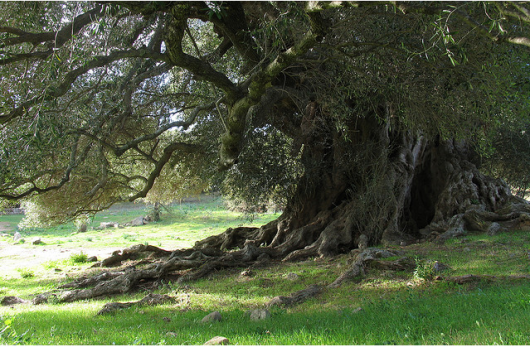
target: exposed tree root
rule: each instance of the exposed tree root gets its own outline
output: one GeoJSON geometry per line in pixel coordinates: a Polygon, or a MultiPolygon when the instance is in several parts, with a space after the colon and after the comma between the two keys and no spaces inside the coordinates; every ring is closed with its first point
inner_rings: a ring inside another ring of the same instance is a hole
{"type": "Polygon", "coordinates": [[[58,287],[59,289],[78,288],[85,288],[96,285],[99,283],[107,281],[123,275],[125,272],[110,272],[106,271],[99,274],[88,278],[85,276],[79,278],[72,282],[67,283],[58,287]]]}
{"type": "Polygon", "coordinates": [[[229,228],[221,234],[209,237],[201,241],[197,241],[194,248],[198,249],[211,248],[215,249],[224,250],[232,249],[236,247],[243,248],[247,240],[254,240],[260,228],[250,227],[239,227],[237,228],[229,228]]]}
{"type": "Polygon", "coordinates": [[[266,307],[279,306],[291,306],[302,303],[310,298],[315,296],[322,292],[322,287],[316,285],[312,285],[307,288],[296,292],[295,292],[288,296],[277,296],[270,300],[266,305],[266,307]]]}
{"type": "Polygon", "coordinates": [[[171,254],[171,252],[162,249],[151,245],[138,244],[125,249],[122,251],[117,251],[113,252],[112,256],[104,260],[93,265],[93,267],[108,267],[117,266],[121,265],[121,262],[125,260],[134,260],[142,257],[143,253],[149,253],[156,257],[166,256],[171,254]]]}
{"type": "MultiPolygon", "coordinates": [[[[464,234],[468,231],[479,231],[491,234],[514,229],[530,229],[530,206],[526,201],[512,196],[509,187],[502,181],[484,176],[472,162],[472,156],[464,144],[453,141],[431,143],[410,133],[392,133],[389,128],[377,128],[377,132],[364,134],[374,142],[357,144],[356,151],[363,147],[358,156],[354,156],[347,147],[336,147],[315,137],[313,142],[304,143],[302,158],[307,164],[318,163],[314,170],[305,172],[284,212],[278,219],[258,228],[241,227],[228,229],[223,233],[197,242],[193,248],[171,252],[153,246],[137,245],[117,252],[97,265],[101,267],[116,267],[127,259],[129,267],[123,270],[103,272],[90,278],[84,278],[62,286],[60,292],[42,294],[34,298],[35,303],[46,301],[52,294],[60,303],[131,292],[146,282],[154,282],[169,277],[180,283],[201,279],[215,271],[231,267],[249,268],[273,260],[291,261],[312,257],[326,257],[353,251],[356,255],[350,268],[328,286],[332,288],[363,275],[367,267],[401,270],[410,269],[415,264],[407,258],[391,261],[382,260],[398,253],[367,247],[376,244],[402,244],[421,239],[442,241],[464,234]],[[348,166],[363,168],[368,161],[373,164],[358,173],[335,161],[349,153],[348,166]]],[[[368,116],[363,122],[378,122],[368,116]]],[[[360,126],[358,130],[362,132],[365,127],[360,126]]]]}
{"type": "Polygon", "coordinates": [[[1,300],[0,301],[0,305],[5,306],[11,306],[13,305],[27,303],[27,301],[17,297],[13,296],[6,296],[1,300]]]}
{"type": "Polygon", "coordinates": [[[490,282],[498,280],[502,281],[507,279],[511,280],[520,279],[525,279],[530,280],[530,275],[517,275],[515,276],[511,275],[505,276],[483,275],[477,275],[470,274],[466,275],[446,278],[445,281],[451,282],[462,285],[462,284],[482,282],[485,281],[490,282]]]}
{"type": "Polygon", "coordinates": [[[430,230],[443,232],[437,237],[437,242],[443,242],[447,239],[460,236],[465,234],[469,231],[475,231],[484,232],[489,235],[493,235],[511,230],[530,230],[530,207],[526,201],[517,197],[512,196],[509,201],[503,208],[496,211],[486,211],[483,205],[471,205],[462,213],[453,216],[448,222],[438,223],[432,223],[429,227],[430,230]]]}
{"type": "Polygon", "coordinates": [[[355,253],[352,264],[348,270],[343,273],[332,283],[327,286],[330,288],[335,288],[340,286],[343,282],[355,280],[357,278],[365,275],[365,268],[368,266],[379,268],[398,269],[398,270],[414,268],[414,262],[410,259],[405,257],[395,261],[383,261],[380,259],[390,257],[399,256],[398,252],[394,252],[386,250],[374,248],[369,248],[355,253]]]}
{"type": "Polygon", "coordinates": [[[135,302],[131,302],[121,303],[117,302],[109,303],[105,304],[103,308],[96,315],[101,315],[111,313],[117,310],[127,308],[133,306],[141,306],[145,305],[150,306],[161,305],[170,302],[174,302],[175,299],[167,295],[153,294],[149,294],[141,300],[135,302]]]}

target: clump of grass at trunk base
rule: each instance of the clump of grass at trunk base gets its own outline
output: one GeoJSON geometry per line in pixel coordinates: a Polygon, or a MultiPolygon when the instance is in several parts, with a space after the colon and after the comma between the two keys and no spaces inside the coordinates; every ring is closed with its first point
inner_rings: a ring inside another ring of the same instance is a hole
{"type": "Polygon", "coordinates": [[[431,280],[435,277],[436,271],[434,267],[434,262],[431,260],[424,260],[417,258],[415,258],[416,266],[413,274],[415,279],[430,280],[431,280]]]}

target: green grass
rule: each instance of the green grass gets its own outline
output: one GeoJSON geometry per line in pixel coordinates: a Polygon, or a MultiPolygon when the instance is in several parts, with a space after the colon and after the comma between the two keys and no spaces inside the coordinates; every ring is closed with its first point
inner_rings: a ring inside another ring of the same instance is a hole
{"type": "MultiPolygon", "coordinates": [[[[15,249],[15,255],[3,255],[0,251],[0,289],[3,282],[18,283],[21,278],[21,272],[25,272],[26,266],[19,266],[19,260],[23,259],[31,264],[35,276],[14,290],[5,289],[12,295],[28,295],[41,287],[39,282],[49,280],[66,281],[71,277],[75,277],[92,265],[91,263],[76,263],[71,257],[82,252],[88,256],[94,255],[94,251],[100,249],[117,250],[141,243],[146,243],[170,250],[191,247],[198,240],[225,231],[227,227],[244,226],[259,226],[278,216],[278,214],[262,214],[251,223],[243,214],[230,211],[225,208],[222,199],[207,198],[198,203],[188,203],[176,204],[170,207],[171,214],[164,210],[162,221],[137,227],[113,228],[99,231],[93,229],[83,233],[77,233],[73,222],[49,228],[36,228],[20,231],[27,242],[37,237],[44,241],[43,245],[33,245],[29,242],[13,245],[12,235],[23,215],[10,215],[0,216],[0,222],[8,222],[12,230],[9,237],[0,237],[0,248],[9,247],[15,249]],[[64,251],[63,258],[34,263],[27,252],[57,252],[58,248],[64,251]],[[63,270],[56,273],[54,269],[63,270]]],[[[117,206],[96,216],[90,225],[90,228],[97,227],[102,221],[124,223],[129,222],[135,218],[147,214],[147,209],[136,204],[126,204],[117,206]]]]}
{"type": "Polygon", "coordinates": [[[228,337],[232,344],[252,345],[257,344],[296,344],[300,345],[337,344],[347,345],[360,344],[528,344],[530,336],[528,319],[530,311],[529,285],[478,288],[471,290],[454,290],[444,295],[434,295],[429,291],[417,291],[402,292],[390,299],[382,300],[371,298],[337,310],[301,310],[292,312],[284,309],[273,309],[271,319],[257,322],[248,321],[242,308],[228,305],[219,310],[224,318],[221,322],[204,324],[199,321],[216,306],[190,309],[175,304],[156,307],[130,308],[107,316],[95,316],[103,304],[103,300],[82,303],[38,306],[30,310],[16,307],[8,312],[15,317],[12,326],[19,335],[27,331],[30,344],[97,344],[101,345],[120,344],[201,344],[217,335],[228,337]],[[362,311],[354,310],[356,305],[362,306],[362,311]]]}
{"type": "Polygon", "coordinates": [[[80,252],[81,253],[72,254],[69,259],[72,263],[78,264],[81,263],[85,263],[88,261],[88,257],[86,253],[80,252]]]}
{"type": "Polygon", "coordinates": [[[35,275],[34,271],[31,270],[26,268],[18,268],[17,270],[20,274],[22,278],[26,279],[34,277],[35,275]]]}
{"type": "MultiPolygon", "coordinates": [[[[132,307],[107,315],[95,315],[106,303],[112,301],[136,301],[144,297],[146,292],[95,299],[72,303],[0,307],[0,332],[6,320],[10,327],[0,334],[0,343],[9,344],[79,345],[144,344],[202,344],[216,335],[228,337],[231,344],[249,345],[262,344],[286,345],[425,344],[432,345],[449,344],[453,345],[530,344],[530,280],[521,277],[530,273],[530,236],[528,232],[518,231],[491,236],[474,234],[439,245],[429,243],[393,248],[403,250],[408,256],[418,258],[416,270],[396,272],[370,269],[364,278],[356,282],[349,282],[336,289],[326,289],[319,295],[296,307],[271,309],[272,318],[252,323],[245,315],[246,310],[261,307],[275,296],[289,294],[313,284],[328,285],[346,269],[350,260],[348,255],[327,259],[310,259],[294,263],[271,262],[268,266],[251,269],[251,276],[239,276],[244,268],[232,268],[218,271],[203,279],[183,285],[167,282],[154,292],[174,296],[177,302],[154,307],[132,307]],[[470,274],[495,276],[494,279],[459,285],[449,281],[432,279],[427,265],[438,261],[450,267],[440,274],[445,278],[470,274]],[[216,309],[224,316],[221,322],[203,324],[200,319],[216,309]],[[290,273],[298,274],[297,279],[291,280],[286,276],[290,273]],[[423,271],[424,276],[413,275],[423,271]]],[[[116,240],[103,237],[104,231],[90,231],[84,234],[64,234],[75,243],[80,235],[89,249],[102,243],[121,247],[135,237],[133,244],[140,243],[146,238],[170,245],[170,240],[190,246],[194,241],[244,223],[243,216],[224,210],[219,203],[208,202],[200,204],[180,206],[162,222],[141,227],[112,230],[116,240]]],[[[34,277],[9,276],[0,281],[0,296],[14,295],[30,300],[33,294],[48,291],[90,270],[91,263],[76,263],[71,255],[61,260],[54,260],[26,269],[34,273],[34,277]]],[[[41,231],[40,237],[50,243],[67,227],[41,231]]],[[[124,210],[110,213],[122,213],[124,220],[131,220],[136,214],[124,210]]],[[[117,214],[103,214],[97,218],[115,221],[117,214]]],[[[264,215],[254,224],[262,224],[276,216],[264,215]]]]}
{"type": "MultiPolygon", "coordinates": [[[[140,243],[147,243],[161,247],[166,247],[170,249],[190,247],[196,241],[215,234],[221,233],[227,228],[241,225],[250,226],[259,226],[278,216],[277,214],[266,214],[260,215],[251,222],[243,214],[227,210],[224,206],[222,199],[217,198],[198,203],[184,203],[171,206],[171,214],[164,212],[162,221],[135,227],[111,228],[100,230],[93,230],[103,222],[116,222],[120,224],[124,224],[139,216],[145,216],[148,211],[140,205],[127,204],[114,206],[111,210],[98,214],[89,225],[89,231],[79,234],[73,222],[49,228],[31,228],[20,231],[26,242],[26,247],[31,247],[27,242],[39,236],[46,246],[55,245],[74,247],[83,247],[83,249],[110,247],[122,248],[140,243]]],[[[21,214],[12,216],[0,216],[0,222],[9,222],[13,230],[22,218],[21,214]]],[[[0,240],[8,241],[12,237],[5,237],[0,240]]]]}

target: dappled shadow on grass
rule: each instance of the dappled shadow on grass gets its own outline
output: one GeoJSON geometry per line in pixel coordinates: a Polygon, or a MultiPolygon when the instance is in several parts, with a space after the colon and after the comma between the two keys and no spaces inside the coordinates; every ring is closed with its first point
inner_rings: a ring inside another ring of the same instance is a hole
{"type": "Polygon", "coordinates": [[[530,250],[529,246],[530,234],[526,231],[510,231],[493,236],[471,233],[463,237],[449,240],[443,245],[438,245],[433,243],[417,244],[402,248],[409,254],[417,256],[421,258],[439,261],[450,267],[449,275],[456,276],[476,274],[500,276],[509,275],[524,275],[530,273],[530,250]]]}
{"type": "Polygon", "coordinates": [[[16,314],[14,329],[19,331],[31,326],[32,344],[170,344],[202,344],[214,336],[225,336],[234,344],[252,345],[257,344],[341,344],[345,345],[360,344],[528,344],[530,325],[527,318],[530,308],[528,294],[530,286],[527,284],[513,287],[494,287],[478,289],[468,292],[457,292],[436,296],[413,291],[382,300],[374,298],[363,303],[361,312],[348,307],[337,310],[315,310],[308,312],[292,312],[278,308],[272,309],[272,318],[252,323],[244,314],[246,308],[236,308],[232,305],[219,309],[223,318],[221,322],[201,323],[201,319],[213,308],[190,308],[176,304],[153,307],[128,308],[110,315],[95,316],[100,306],[93,301],[84,305],[78,304],[54,305],[16,314]]]}
{"type": "MultiPolygon", "coordinates": [[[[314,284],[326,285],[336,279],[348,266],[350,260],[347,256],[290,263],[270,262],[268,266],[251,269],[251,276],[239,276],[243,268],[232,268],[215,272],[205,279],[181,285],[166,281],[164,286],[154,291],[174,296],[179,300],[176,304],[153,307],[129,308],[108,316],[95,316],[106,302],[137,301],[148,292],[99,298],[73,304],[29,306],[12,309],[0,308],[0,314],[16,314],[17,331],[30,325],[34,330],[32,344],[201,344],[216,335],[227,336],[233,344],[494,344],[499,343],[528,344],[530,340],[528,317],[530,312],[530,281],[502,275],[511,274],[515,276],[528,273],[528,233],[493,236],[473,235],[440,245],[428,243],[395,248],[402,250],[409,256],[438,261],[449,265],[450,269],[442,273],[442,278],[467,274],[490,274],[500,277],[494,281],[479,280],[470,284],[459,285],[446,281],[422,281],[413,279],[412,271],[394,272],[368,269],[365,278],[347,283],[336,289],[329,289],[299,306],[288,308],[274,308],[271,320],[251,322],[243,315],[246,310],[262,306],[276,295],[286,295],[314,284]],[[223,316],[223,322],[201,325],[200,319],[213,310],[219,310],[223,316]],[[286,275],[292,272],[298,275],[297,280],[289,280],[286,275]]],[[[22,291],[38,283],[21,279],[9,284],[9,288],[22,291]]],[[[55,287],[57,279],[40,283],[43,289],[55,287]]],[[[209,216],[188,216],[190,220],[206,220],[209,216]]]]}

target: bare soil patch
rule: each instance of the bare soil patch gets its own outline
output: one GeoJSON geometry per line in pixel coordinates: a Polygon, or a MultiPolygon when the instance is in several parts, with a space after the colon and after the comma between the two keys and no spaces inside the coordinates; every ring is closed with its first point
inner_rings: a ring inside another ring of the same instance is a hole
{"type": "Polygon", "coordinates": [[[33,268],[49,261],[55,261],[67,259],[73,254],[79,253],[82,251],[89,256],[97,256],[98,259],[104,259],[110,256],[116,247],[110,248],[103,248],[97,249],[91,248],[87,250],[81,247],[67,247],[55,245],[42,245],[14,244],[8,241],[0,241],[0,273],[6,274],[20,268],[33,268]]]}
{"type": "Polygon", "coordinates": [[[14,230],[13,229],[12,227],[11,227],[9,222],[0,222],[0,233],[3,233],[14,230]]]}

